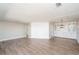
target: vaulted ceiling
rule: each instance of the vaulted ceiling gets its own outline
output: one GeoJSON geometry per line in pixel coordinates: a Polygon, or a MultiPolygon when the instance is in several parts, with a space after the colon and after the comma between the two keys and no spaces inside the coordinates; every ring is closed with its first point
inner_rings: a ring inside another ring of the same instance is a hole
{"type": "Polygon", "coordinates": [[[36,4],[32,3],[25,3],[27,4],[19,3],[13,3],[15,4],[11,3],[13,4],[9,3],[10,4],[6,3],[0,3],[0,20],[16,21],[21,22],[31,22],[42,21],[46,22],[44,21],[53,21],[51,22],[56,21],[60,21],[62,19],[65,21],[70,21],[74,20],[79,19],[79,4],[77,3],[62,3],[61,6],[57,7],[55,3],[49,3],[51,4],[45,3],[40,3],[38,4],[34,3],[36,4]]]}

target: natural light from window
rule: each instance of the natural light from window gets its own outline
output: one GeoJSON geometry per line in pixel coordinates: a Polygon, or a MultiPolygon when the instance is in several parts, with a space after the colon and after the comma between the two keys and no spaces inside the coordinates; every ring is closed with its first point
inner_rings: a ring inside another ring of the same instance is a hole
{"type": "Polygon", "coordinates": [[[46,38],[44,39],[49,39],[49,23],[47,22],[35,22],[31,23],[31,38],[44,38],[42,39],[46,38]]]}

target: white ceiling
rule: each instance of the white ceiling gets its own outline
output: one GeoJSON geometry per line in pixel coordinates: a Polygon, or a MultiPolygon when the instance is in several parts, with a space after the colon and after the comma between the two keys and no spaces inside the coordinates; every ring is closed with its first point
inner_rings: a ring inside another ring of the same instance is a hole
{"type": "Polygon", "coordinates": [[[63,4],[59,7],[56,7],[56,4],[55,3],[49,4],[43,3],[45,4],[41,3],[43,4],[39,3],[41,4],[35,4],[31,3],[27,4],[18,3],[14,4],[10,4],[4,3],[5,4],[0,3],[0,20],[8,20],[12,21],[27,22],[31,22],[42,21],[46,22],[44,21],[60,21],[62,19],[65,21],[71,21],[79,18],[79,4],[77,3],[61,3],[63,4]]]}

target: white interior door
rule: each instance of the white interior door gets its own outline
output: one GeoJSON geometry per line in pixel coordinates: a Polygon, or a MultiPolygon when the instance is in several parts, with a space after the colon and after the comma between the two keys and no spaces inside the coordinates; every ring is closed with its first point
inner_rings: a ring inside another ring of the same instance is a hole
{"type": "Polygon", "coordinates": [[[31,38],[44,38],[49,39],[49,23],[47,22],[32,22],[31,25],[31,38]]]}

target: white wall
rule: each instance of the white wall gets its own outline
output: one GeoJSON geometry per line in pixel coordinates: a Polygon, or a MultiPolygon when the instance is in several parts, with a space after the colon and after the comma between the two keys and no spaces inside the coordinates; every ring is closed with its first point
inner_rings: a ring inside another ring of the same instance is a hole
{"type": "MultiPolygon", "coordinates": [[[[64,28],[60,28],[61,23],[59,22],[60,23],[55,23],[55,31],[54,29],[55,33],[54,31],[54,36],[59,37],[69,38],[76,39],[76,23],[74,22],[64,22],[63,25],[64,23],[64,28]]],[[[53,32],[52,31],[52,33],[53,33],[53,32]]]]}
{"type": "MultiPolygon", "coordinates": [[[[23,23],[17,23],[17,22],[6,22],[6,21],[0,21],[0,42],[1,40],[15,39],[16,38],[24,37],[27,36],[28,33],[30,35],[31,32],[27,30],[31,30],[30,27],[28,28],[28,25],[27,24],[23,24],[23,23]]],[[[54,36],[58,36],[58,37],[73,38],[73,39],[76,39],[76,28],[75,27],[76,27],[76,25],[75,24],[73,25],[73,22],[66,22],[64,23],[65,27],[62,29],[59,28],[59,25],[60,23],[56,23],[54,24],[55,27],[53,27],[53,24],[50,24],[51,26],[50,26],[50,34],[52,36],[54,35],[54,36]],[[55,32],[53,33],[53,28],[55,32]],[[69,26],[69,23],[71,26],[69,26]],[[71,28],[71,27],[73,27],[71,28]]],[[[40,27],[41,29],[43,28],[43,32],[42,33],[44,32],[45,33],[44,31],[45,31],[47,27],[46,27],[45,26],[43,27],[44,24],[41,23],[40,27]],[[42,26],[42,27],[41,26],[42,26]]],[[[79,26],[77,26],[77,39],[79,40],[79,26]]],[[[36,29],[38,32],[39,30],[37,30],[38,29],[40,28],[38,26],[39,26],[39,24],[38,25],[37,24],[34,25],[36,26],[36,29]]],[[[47,32],[47,34],[44,34],[46,35],[49,36],[49,29],[47,29],[48,32],[47,32]]],[[[79,24],[79,21],[77,25],[79,24]]],[[[42,36],[43,36],[43,35],[42,36]]]]}
{"type": "Polygon", "coordinates": [[[32,22],[31,25],[31,38],[40,38],[49,39],[49,22],[32,22]]]}
{"type": "Polygon", "coordinates": [[[0,39],[4,38],[3,37],[3,28],[5,28],[1,25],[4,23],[0,22],[0,39]]]}
{"type": "Polygon", "coordinates": [[[76,31],[77,37],[77,41],[79,44],[79,21],[77,21],[76,27],[77,33],[76,31]]]}
{"type": "Polygon", "coordinates": [[[26,37],[27,31],[27,25],[21,23],[9,22],[4,21],[0,21],[0,40],[4,40],[13,39],[24,37],[26,37]]]}
{"type": "Polygon", "coordinates": [[[49,28],[49,34],[50,38],[56,36],[54,35],[55,31],[55,23],[53,22],[51,23],[50,21],[49,28]]]}

